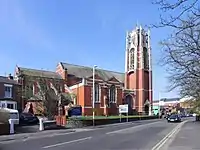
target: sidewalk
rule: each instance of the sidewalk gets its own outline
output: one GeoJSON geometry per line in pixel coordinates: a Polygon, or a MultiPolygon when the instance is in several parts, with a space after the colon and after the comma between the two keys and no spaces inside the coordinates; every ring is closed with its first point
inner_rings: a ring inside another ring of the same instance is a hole
{"type": "Polygon", "coordinates": [[[197,122],[193,120],[191,120],[184,125],[176,136],[168,147],[168,150],[189,150],[196,149],[200,150],[200,122],[197,122]]]}

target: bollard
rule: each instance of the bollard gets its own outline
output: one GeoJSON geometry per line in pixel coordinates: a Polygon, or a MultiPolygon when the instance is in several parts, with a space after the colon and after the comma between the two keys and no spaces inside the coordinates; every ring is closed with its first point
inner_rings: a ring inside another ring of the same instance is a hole
{"type": "Polygon", "coordinates": [[[9,119],[10,129],[10,134],[14,134],[14,119],[9,119]]]}
{"type": "Polygon", "coordinates": [[[39,118],[39,131],[43,131],[44,129],[43,118],[39,118]]]}

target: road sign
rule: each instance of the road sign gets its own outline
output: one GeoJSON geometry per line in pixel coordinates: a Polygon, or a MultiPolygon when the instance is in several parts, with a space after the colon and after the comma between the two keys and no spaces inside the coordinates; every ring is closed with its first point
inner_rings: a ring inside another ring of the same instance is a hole
{"type": "Polygon", "coordinates": [[[128,105],[127,104],[125,105],[119,105],[119,111],[120,115],[122,113],[128,113],[128,105]]]}

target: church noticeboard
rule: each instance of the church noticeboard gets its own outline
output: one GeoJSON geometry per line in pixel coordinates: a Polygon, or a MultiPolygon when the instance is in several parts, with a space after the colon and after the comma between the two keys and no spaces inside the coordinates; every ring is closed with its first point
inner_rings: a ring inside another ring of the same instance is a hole
{"type": "Polygon", "coordinates": [[[119,105],[119,111],[120,115],[122,113],[128,113],[128,105],[127,104],[125,105],[119,105]]]}

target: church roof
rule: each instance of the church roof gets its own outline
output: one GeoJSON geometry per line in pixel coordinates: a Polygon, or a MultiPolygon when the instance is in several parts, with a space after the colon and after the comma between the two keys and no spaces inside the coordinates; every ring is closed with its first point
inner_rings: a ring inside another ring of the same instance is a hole
{"type": "Polygon", "coordinates": [[[53,78],[58,79],[62,79],[62,78],[58,73],[51,71],[41,70],[26,68],[18,67],[19,69],[20,74],[30,76],[40,77],[53,78]]]}
{"type": "MultiPolygon", "coordinates": [[[[66,63],[61,62],[60,64],[61,64],[64,69],[67,69],[68,74],[73,75],[80,78],[88,78],[92,76],[93,74],[93,68],[91,67],[77,65],[66,63]]],[[[107,81],[112,78],[116,78],[119,82],[124,83],[124,73],[123,73],[112,71],[101,69],[97,69],[99,68],[95,69],[95,74],[97,75],[105,81],[107,81]]]]}

